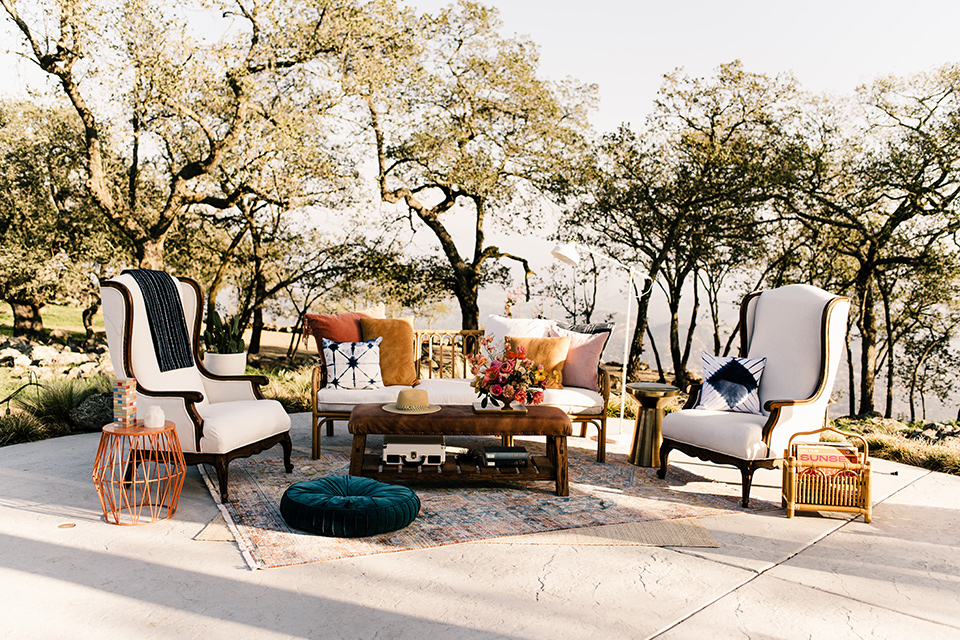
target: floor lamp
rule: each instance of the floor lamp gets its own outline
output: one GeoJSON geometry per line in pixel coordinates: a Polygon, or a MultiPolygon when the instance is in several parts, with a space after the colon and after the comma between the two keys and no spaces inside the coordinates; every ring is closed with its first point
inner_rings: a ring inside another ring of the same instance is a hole
{"type": "MultiPolygon", "coordinates": [[[[626,396],[627,370],[630,338],[629,329],[633,283],[636,275],[634,269],[615,259],[592,250],[588,247],[580,245],[583,250],[596,257],[614,264],[628,271],[628,281],[627,302],[621,387],[621,408],[620,412],[621,428],[624,415],[626,396]]],[[[555,246],[551,253],[553,257],[564,263],[576,267],[581,263],[576,243],[569,243],[555,246]]]]}

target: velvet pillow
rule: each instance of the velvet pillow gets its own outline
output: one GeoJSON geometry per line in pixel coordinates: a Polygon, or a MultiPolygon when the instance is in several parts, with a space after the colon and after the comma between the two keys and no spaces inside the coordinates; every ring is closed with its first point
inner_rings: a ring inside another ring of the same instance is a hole
{"type": "Polygon", "coordinates": [[[363,342],[336,342],[323,338],[322,343],[322,353],[326,368],[327,386],[340,389],[379,389],[383,387],[379,363],[379,351],[380,339],[363,342]]]}
{"type": "Polygon", "coordinates": [[[508,337],[512,350],[522,345],[526,350],[526,357],[536,364],[543,365],[548,377],[546,387],[553,389],[562,389],[564,381],[563,370],[571,342],[570,337],[546,337],[538,338],[508,337]]]}
{"type": "Polygon", "coordinates": [[[749,413],[763,415],[758,392],[760,381],[765,365],[766,358],[748,358],[722,357],[703,352],[702,357],[704,382],[702,386],[700,402],[696,408],[701,409],[749,413]]]}
{"type": "Polygon", "coordinates": [[[401,319],[388,319],[360,318],[361,335],[365,341],[382,337],[380,349],[380,368],[384,385],[415,385],[418,380],[418,371],[414,347],[413,317],[401,319]]]}
{"type": "Polygon", "coordinates": [[[373,307],[359,311],[334,314],[305,314],[303,331],[305,342],[312,333],[317,344],[318,352],[322,353],[322,342],[323,338],[336,342],[357,342],[361,340],[359,321],[361,317],[385,318],[385,307],[382,303],[373,307]]]}
{"type": "Polygon", "coordinates": [[[567,337],[571,339],[569,351],[563,369],[563,382],[564,386],[583,388],[599,392],[598,377],[599,366],[603,351],[610,336],[609,330],[592,333],[586,333],[567,330],[558,326],[554,333],[560,337],[567,337]]]}

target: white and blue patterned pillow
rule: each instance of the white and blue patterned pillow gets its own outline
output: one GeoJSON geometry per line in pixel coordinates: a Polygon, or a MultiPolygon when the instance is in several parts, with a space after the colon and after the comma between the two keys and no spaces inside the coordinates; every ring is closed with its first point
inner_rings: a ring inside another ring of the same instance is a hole
{"type": "Polygon", "coordinates": [[[328,387],[343,389],[378,389],[383,388],[380,366],[380,345],[382,337],[362,342],[335,342],[325,338],[322,341],[323,354],[326,370],[328,387]]]}
{"type": "Polygon", "coordinates": [[[703,375],[704,379],[698,409],[730,411],[763,415],[758,392],[760,381],[765,365],[765,358],[748,358],[722,357],[703,352],[702,357],[703,375]]]}

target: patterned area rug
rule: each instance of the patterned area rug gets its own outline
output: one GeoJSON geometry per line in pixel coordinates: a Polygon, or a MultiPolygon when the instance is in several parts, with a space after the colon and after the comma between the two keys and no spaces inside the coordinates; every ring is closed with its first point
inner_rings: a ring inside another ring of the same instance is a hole
{"type": "MultiPolygon", "coordinates": [[[[607,464],[597,463],[592,451],[569,449],[570,496],[556,497],[552,483],[505,483],[489,486],[412,486],[423,504],[418,518],[405,530],[359,539],[323,538],[289,528],[279,513],[280,496],[291,483],[331,475],[346,475],[350,456],[344,453],[325,453],[320,460],[296,459],[294,473],[284,474],[280,458],[258,457],[236,460],[230,466],[230,503],[219,506],[250,568],[269,568],[473,541],[586,527],[701,517],[743,511],[777,509],[780,505],[752,498],[750,509],[740,507],[739,486],[716,483],[672,466],[666,480],[656,479],[656,469],[632,466],[622,454],[607,453],[607,464]]],[[[213,497],[219,503],[218,491],[206,471],[202,474],[213,497]]],[[[524,442],[533,453],[543,444],[524,442]]]]}

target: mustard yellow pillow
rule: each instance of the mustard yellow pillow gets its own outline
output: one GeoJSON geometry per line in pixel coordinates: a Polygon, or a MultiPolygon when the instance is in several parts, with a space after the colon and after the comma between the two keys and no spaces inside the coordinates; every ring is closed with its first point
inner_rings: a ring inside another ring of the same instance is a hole
{"type": "Polygon", "coordinates": [[[521,338],[515,337],[507,337],[513,350],[522,345],[526,350],[526,357],[536,364],[543,365],[548,377],[546,387],[554,389],[562,389],[562,372],[570,346],[571,341],[570,337],[521,338]]]}
{"type": "Polygon", "coordinates": [[[413,318],[393,319],[382,319],[362,317],[359,319],[362,339],[366,341],[379,337],[383,338],[380,345],[380,366],[384,386],[399,385],[415,385],[418,380],[418,372],[415,360],[413,318]]]}

